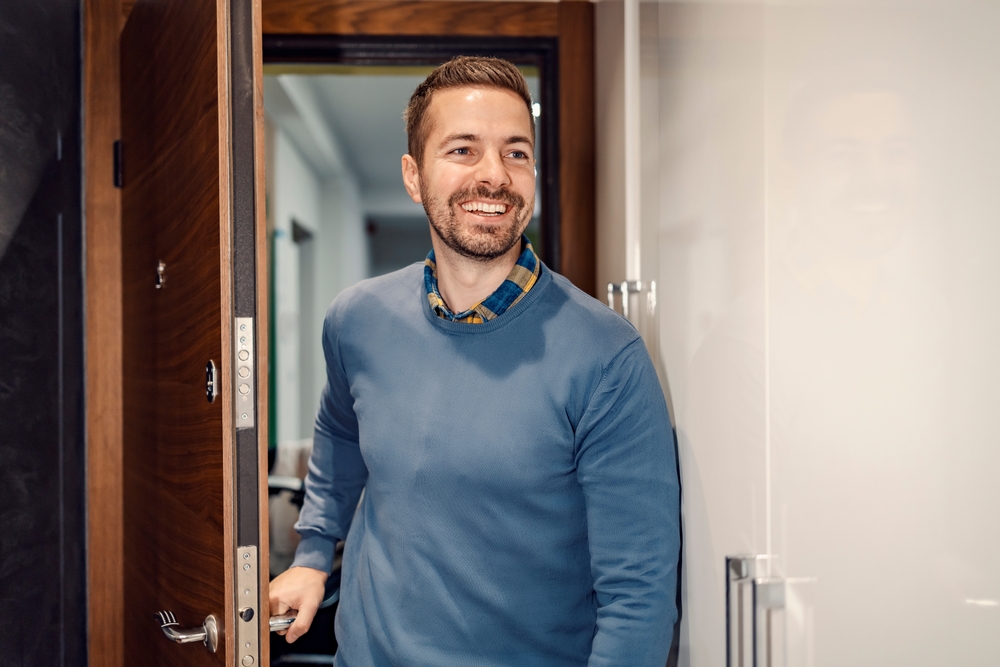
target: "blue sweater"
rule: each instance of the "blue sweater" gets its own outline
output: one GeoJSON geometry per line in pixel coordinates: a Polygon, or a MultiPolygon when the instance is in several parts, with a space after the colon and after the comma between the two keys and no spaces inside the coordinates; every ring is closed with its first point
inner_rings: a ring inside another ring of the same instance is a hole
{"type": "Polygon", "coordinates": [[[672,432],[661,388],[643,342],[629,322],[546,268],[529,294],[504,314],[481,325],[450,322],[433,315],[424,290],[422,265],[416,264],[391,274],[362,282],[337,298],[325,319],[323,340],[328,375],[318,414],[304,505],[297,528],[303,537],[294,564],[330,571],[335,541],[346,536],[340,606],[336,620],[339,667],[664,666],[676,617],[675,592],[679,546],[679,496],[672,432]]]}

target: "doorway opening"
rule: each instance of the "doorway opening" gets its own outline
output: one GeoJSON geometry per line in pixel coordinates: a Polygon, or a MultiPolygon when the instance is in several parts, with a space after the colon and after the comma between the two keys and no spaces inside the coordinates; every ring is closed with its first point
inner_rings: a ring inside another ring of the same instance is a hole
{"type": "MultiPolygon", "coordinates": [[[[272,578],[290,567],[299,538],[293,529],[302,501],[301,483],[306,474],[315,417],[326,375],[321,339],[323,318],[335,296],[355,283],[423,261],[432,245],[424,209],[408,197],[400,175],[400,158],[407,150],[403,112],[414,90],[437,65],[458,54],[502,56],[518,65],[528,82],[536,125],[538,172],[535,209],[526,233],[537,253],[553,269],[559,262],[558,119],[556,97],[556,42],[549,38],[470,40],[359,38],[264,36],[265,145],[269,320],[269,454],[270,574],[272,578]]],[[[313,664],[336,652],[333,630],[335,603],[319,612],[310,632],[292,646],[276,635],[271,640],[271,665],[313,664]]]]}

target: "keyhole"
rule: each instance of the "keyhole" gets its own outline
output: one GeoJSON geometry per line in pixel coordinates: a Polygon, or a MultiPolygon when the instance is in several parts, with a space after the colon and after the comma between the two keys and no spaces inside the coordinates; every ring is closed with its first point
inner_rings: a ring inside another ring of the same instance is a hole
{"type": "Polygon", "coordinates": [[[157,269],[156,285],[156,289],[161,289],[163,285],[166,281],[166,276],[165,271],[166,265],[162,260],[158,262],[157,269]]]}

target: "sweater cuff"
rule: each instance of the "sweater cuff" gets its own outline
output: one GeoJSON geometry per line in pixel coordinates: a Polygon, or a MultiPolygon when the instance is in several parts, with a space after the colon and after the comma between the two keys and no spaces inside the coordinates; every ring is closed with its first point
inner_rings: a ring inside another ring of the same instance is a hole
{"type": "Polygon", "coordinates": [[[321,535],[310,535],[302,538],[296,550],[296,554],[291,567],[307,567],[321,571],[327,574],[331,572],[334,558],[335,542],[321,535]]]}

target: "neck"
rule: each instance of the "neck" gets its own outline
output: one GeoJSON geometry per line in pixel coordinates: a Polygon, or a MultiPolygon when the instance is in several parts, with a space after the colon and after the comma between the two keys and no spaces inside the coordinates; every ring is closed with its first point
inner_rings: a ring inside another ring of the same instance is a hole
{"type": "Polygon", "coordinates": [[[471,259],[458,254],[450,248],[432,231],[432,244],[435,252],[438,289],[449,309],[454,313],[464,312],[483,301],[501,285],[513,269],[522,250],[520,241],[503,255],[492,260],[482,261],[471,259]]]}

